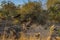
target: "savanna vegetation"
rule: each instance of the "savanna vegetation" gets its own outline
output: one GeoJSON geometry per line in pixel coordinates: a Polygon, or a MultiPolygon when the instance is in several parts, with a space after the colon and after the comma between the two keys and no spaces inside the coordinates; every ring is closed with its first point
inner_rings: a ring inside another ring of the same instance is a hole
{"type": "Polygon", "coordinates": [[[34,1],[28,0],[28,2],[23,4],[24,5],[19,5],[21,4],[17,5],[13,2],[9,1],[5,1],[5,0],[1,2],[0,7],[0,40],[60,40],[60,0],[46,0],[46,4],[45,2],[46,8],[42,3],[41,0],[34,1]],[[43,5],[44,6],[43,8],[42,5],[43,5]]]}

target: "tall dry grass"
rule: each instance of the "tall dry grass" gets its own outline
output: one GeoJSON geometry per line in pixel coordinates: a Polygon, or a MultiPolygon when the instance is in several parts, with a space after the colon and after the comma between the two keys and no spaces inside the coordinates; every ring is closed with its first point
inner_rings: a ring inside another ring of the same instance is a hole
{"type": "Polygon", "coordinates": [[[51,35],[53,34],[55,26],[53,25],[52,25],[49,30],[49,37],[48,35],[47,40],[51,40],[51,35]]]}
{"type": "Polygon", "coordinates": [[[22,32],[19,33],[21,34],[20,37],[17,39],[14,38],[16,37],[12,36],[12,34],[10,34],[10,35],[7,39],[6,36],[6,34],[5,34],[1,36],[0,35],[0,40],[36,40],[40,40],[40,36],[38,39],[35,35],[32,36],[31,34],[29,37],[27,36],[22,32]]]}
{"type": "MultiPolygon", "coordinates": [[[[5,31],[4,30],[4,34],[0,36],[0,40],[41,40],[40,35],[39,36],[40,37],[36,37],[37,34],[38,36],[38,33],[35,35],[36,34],[32,35],[30,34],[28,37],[25,33],[21,32],[20,33],[20,37],[16,39],[14,35],[13,37],[14,33],[11,31],[8,37],[6,37],[7,35],[5,31]]],[[[51,40],[51,36],[54,31],[54,27],[55,29],[54,25],[50,27],[49,31],[49,35],[46,40],[51,40]]],[[[60,40],[60,37],[56,37],[57,40],[60,40]]]]}

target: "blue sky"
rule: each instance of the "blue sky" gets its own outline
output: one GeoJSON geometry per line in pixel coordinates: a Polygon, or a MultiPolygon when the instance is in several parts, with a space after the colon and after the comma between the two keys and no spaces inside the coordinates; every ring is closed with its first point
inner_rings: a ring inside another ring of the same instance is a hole
{"type": "MultiPolygon", "coordinates": [[[[13,2],[16,4],[21,4],[21,5],[25,3],[23,2],[28,2],[28,0],[8,0],[13,2]]],[[[46,0],[41,0],[42,4],[45,4],[46,0]]],[[[0,0],[0,5],[1,3],[1,1],[4,1],[2,0],[0,0]]],[[[32,0],[35,1],[37,0],[32,0]]],[[[6,0],[6,1],[7,1],[7,0],[6,0]]]]}

